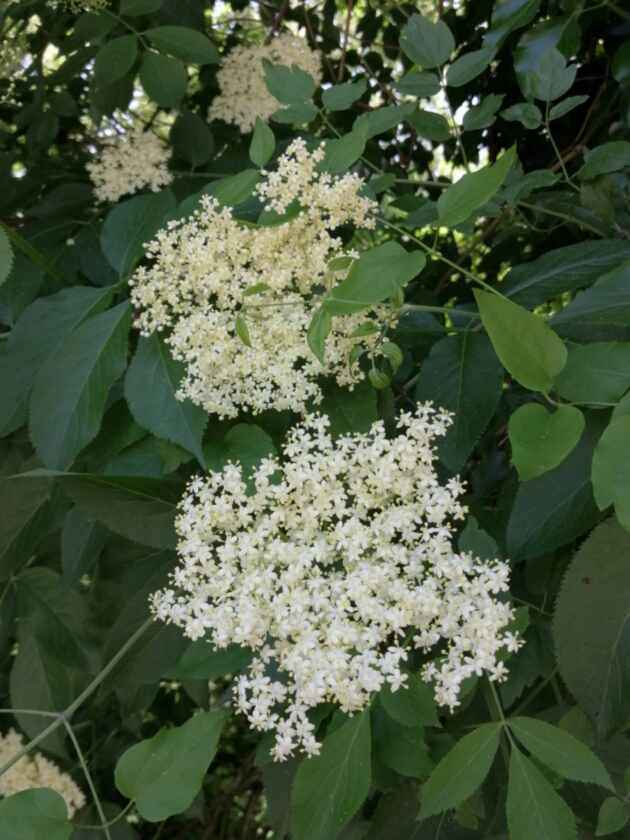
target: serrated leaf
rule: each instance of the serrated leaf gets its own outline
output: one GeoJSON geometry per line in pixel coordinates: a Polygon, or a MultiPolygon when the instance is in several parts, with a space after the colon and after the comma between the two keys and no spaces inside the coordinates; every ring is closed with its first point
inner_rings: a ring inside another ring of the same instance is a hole
{"type": "Polygon", "coordinates": [[[322,92],[322,101],[325,108],[330,111],[341,111],[347,109],[364,94],[367,89],[367,82],[364,78],[359,80],[332,86],[322,92]]]}
{"type": "Polygon", "coordinates": [[[463,55],[458,58],[447,68],[446,77],[446,85],[453,87],[458,87],[464,85],[481,74],[488,66],[494,55],[494,50],[490,48],[483,48],[463,55]]]}
{"type": "Polygon", "coordinates": [[[222,676],[239,673],[250,663],[253,655],[251,651],[236,645],[231,645],[225,648],[216,648],[206,640],[202,639],[190,643],[178,662],[169,670],[169,678],[180,680],[210,680],[222,676]]]}
{"type": "Polygon", "coordinates": [[[553,624],[555,650],[562,678],[582,709],[587,712],[595,724],[600,738],[605,738],[618,729],[627,725],[630,715],[630,572],[630,536],[612,518],[598,526],[584,543],[573,560],[566,574],[557,600],[553,624]],[[589,615],[589,621],[584,621],[584,615],[589,615]]]}
{"type": "Polygon", "coordinates": [[[262,459],[276,455],[276,449],[272,438],[261,427],[247,423],[239,423],[231,428],[221,441],[213,440],[207,443],[204,448],[204,452],[208,469],[215,471],[221,471],[229,462],[241,464],[245,477],[249,478],[262,459]]]}
{"type": "Polygon", "coordinates": [[[512,452],[512,460],[522,481],[528,481],[558,466],[569,454],[577,444],[581,437],[585,426],[584,416],[578,408],[567,405],[560,405],[552,414],[543,406],[536,403],[529,403],[520,407],[510,418],[508,429],[512,452]]]}
{"type": "Polygon", "coordinates": [[[389,298],[420,272],[426,263],[425,255],[418,251],[409,253],[396,242],[388,242],[363,253],[360,258],[353,263],[347,277],[343,280],[324,298],[323,307],[330,313],[335,315],[355,313],[389,298]]]}
{"type": "Polygon", "coordinates": [[[614,418],[601,437],[594,452],[593,461],[592,478],[595,500],[600,510],[606,509],[609,505],[614,504],[617,519],[626,530],[630,532],[630,466],[626,454],[630,440],[630,414],[614,418]]]}
{"type": "Polygon", "coordinates": [[[400,724],[411,727],[424,726],[439,726],[433,689],[416,674],[408,673],[406,685],[393,692],[389,686],[382,689],[379,695],[380,700],[387,713],[400,724]]]}
{"type": "Polygon", "coordinates": [[[511,840],[531,840],[537,838],[548,840],[573,840],[577,835],[575,819],[571,810],[533,763],[517,749],[513,747],[511,752],[506,810],[511,840]]]}
{"type": "Polygon", "coordinates": [[[216,48],[206,35],[188,27],[169,25],[148,29],[144,34],[156,49],[162,52],[188,63],[192,63],[201,65],[219,63],[220,57],[216,48]]]}
{"type": "Polygon", "coordinates": [[[467,520],[466,525],[459,537],[458,544],[459,551],[471,553],[475,556],[483,560],[493,560],[500,555],[496,541],[492,537],[479,527],[477,520],[473,516],[469,516],[467,520]]]}
{"type": "Polygon", "coordinates": [[[606,272],[618,267],[630,258],[630,243],[612,239],[605,239],[583,242],[550,251],[535,260],[518,265],[509,272],[502,285],[502,292],[518,303],[529,308],[539,305],[565,292],[584,288],[606,272]]]}
{"type": "Polygon", "coordinates": [[[615,403],[630,386],[630,343],[614,342],[595,342],[587,345],[569,344],[566,365],[556,378],[555,387],[558,393],[568,401],[583,403],[615,403]]]}
{"type": "Polygon", "coordinates": [[[567,351],[562,341],[540,317],[531,313],[507,299],[485,291],[475,290],[474,294],[479,308],[483,324],[501,362],[506,369],[521,385],[532,390],[546,392],[552,388],[555,379],[565,366],[567,358],[567,351]]]}
{"type": "Polygon", "coordinates": [[[4,283],[9,276],[11,272],[13,264],[13,252],[9,238],[4,229],[0,226],[0,286],[4,283]]]}
{"type": "Polygon", "coordinates": [[[487,203],[499,190],[516,159],[516,150],[514,146],[505,152],[501,156],[496,162],[472,173],[464,175],[461,179],[444,191],[438,200],[438,211],[440,223],[446,226],[455,226],[467,220],[475,210],[487,203]]]}
{"type": "Polygon", "coordinates": [[[544,721],[526,717],[516,717],[508,721],[511,730],[530,753],[562,777],[582,782],[595,784],[614,790],[609,774],[602,762],[587,746],[567,732],[544,721]]]}
{"type": "Polygon", "coordinates": [[[364,711],[354,715],[324,739],[320,754],[301,763],[295,776],[291,799],[291,818],[292,834],[301,840],[328,840],[336,835],[358,810],[369,793],[371,777],[370,711],[364,711]]]}
{"type": "Polygon", "coordinates": [[[274,64],[263,58],[265,81],[269,91],[275,99],[286,105],[299,105],[311,99],[316,89],[315,81],[308,73],[296,65],[289,67],[279,64],[274,64]]]}
{"type": "Polygon", "coordinates": [[[0,800],[0,826],[7,840],[40,840],[44,837],[48,840],[69,840],[74,828],[69,820],[66,803],[60,794],[48,788],[36,788],[19,792],[0,800]]]}
{"type": "Polygon", "coordinates": [[[336,385],[326,388],[324,398],[318,409],[329,416],[331,435],[336,436],[357,432],[368,432],[371,426],[378,418],[376,394],[367,381],[363,380],[354,387],[352,391],[336,385]]]}
{"type": "Polygon", "coordinates": [[[560,335],[578,341],[630,340],[630,262],[627,262],[601,277],[592,287],[580,293],[564,308],[559,311],[551,321],[551,325],[560,335]]]}
{"type": "Polygon", "coordinates": [[[617,832],[624,828],[630,819],[630,811],[626,803],[616,797],[608,797],[602,804],[599,811],[596,832],[596,837],[605,836],[609,834],[617,832]]]}
{"type": "Polygon", "coordinates": [[[323,365],[325,360],[325,344],[332,327],[332,317],[328,311],[321,306],[315,312],[310,322],[307,334],[307,341],[311,350],[316,357],[323,365]]]}
{"type": "Polygon", "coordinates": [[[140,815],[149,822],[160,822],[187,809],[200,789],[206,772],[215,755],[226,716],[224,710],[197,713],[182,726],[163,729],[152,738],[141,742],[128,749],[118,761],[115,771],[116,786],[123,795],[133,800],[140,815]]]}
{"type": "Polygon", "coordinates": [[[148,97],[161,107],[168,108],[175,107],[185,95],[188,83],[188,76],[185,64],[179,59],[153,52],[146,52],[140,67],[139,77],[143,88],[148,97]]]}
{"type": "Polygon", "coordinates": [[[120,203],[107,214],[101,233],[100,242],[103,253],[112,267],[124,278],[132,271],[143,256],[145,244],[150,241],[163,225],[165,219],[176,207],[175,197],[168,189],[155,194],[136,196],[120,203]]]}
{"type": "Polygon", "coordinates": [[[434,767],[434,763],[431,759],[425,739],[423,727],[417,725],[413,727],[400,724],[377,707],[372,712],[372,722],[374,749],[377,759],[390,769],[403,776],[421,779],[426,779],[434,767]]]}
{"type": "Polygon", "coordinates": [[[501,724],[489,723],[478,727],[472,732],[461,738],[439,763],[423,787],[421,799],[421,818],[423,819],[455,807],[473,794],[486,778],[498,749],[501,731],[501,724]]]}
{"type": "Polygon", "coordinates": [[[250,158],[255,165],[261,168],[265,166],[271,158],[274,153],[276,143],[274,134],[271,128],[257,116],[252,138],[249,149],[249,154],[250,158]]]}
{"type": "Polygon", "coordinates": [[[438,444],[439,459],[453,472],[461,470],[477,441],[487,426],[497,407],[501,394],[503,371],[490,342],[486,337],[477,333],[464,332],[454,336],[448,336],[435,343],[423,363],[415,392],[415,398],[419,401],[433,400],[436,404],[452,412],[453,423],[438,444]]]}
{"type": "Polygon", "coordinates": [[[127,337],[130,326],[131,314],[129,304],[125,302],[106,312],[93,317],[77,328],[47,360],[36,376],[30,403],[30,432],[37,451],[46,466],[52,469],[66,469],[81,451],[98,434],[110,388],[123,372],[127,361],[127,337]]]}
{"type": "Polygon", "coordinates": [[[502,111],[500,115],[507,121],[518,121],[526,128],[531,130],[537,128],[542,124],[543,116],[541,111],[535,104],[526,102],[524,103],[518,103],[502,111]]]}
{"type": "Polygon", "coordinates": [[[95,83],[100,87],[114,83],[126,75],[135,63],[138,53],[138,41],[135,35],[125,35],[108,41],[96,54],[94,65],[95,83]]]}
{"type": "Polygon", "coordinates": [[[435,23],[420,14],[413,14],[403,28],[400,39],[400,46],[404,53],[416,64],[423,68],[428,69],[444,64],[448,61],[455,47],[455,43],[452,33],[446,24],[441,21],[435,23]]]}
{"type": "Polygon", "coordinates": [[[74,508],[66,515],[62,529],[61,544],[61,554],[63,578],[65,582],[71,585],[77,585],[83,576],[92,572],[96,564],[107,539],[107,530],[95,520],[88,517],[78,509],[74,508]]]}
{"type": "Polygon", "coordinates": [[[571,542],[594,526],[600,517],[594,501],[591,480],[591,464],[595,445],[601,433],[605,420],[599,412],[587,417],[586,429],[579,443],[565,460],[556,468],[519,486],[512,508],[507,529],[507,553],[514,560],[522,560],[543,555],[571,542]]]}
{"type": "Polygon", "coordinates": [[[194,454],[203,468],[205,464],[202,448],[202,439],[208,418],[206,413],[188,400],[179,400],[176,395],[184,374],[184,366],[173,359],[168,348],[158,334],[147,338],[141,337],[136,352],[125,377],[125,396],[133,417],[139,425],[158,437],[175,443],[194,454]]]}

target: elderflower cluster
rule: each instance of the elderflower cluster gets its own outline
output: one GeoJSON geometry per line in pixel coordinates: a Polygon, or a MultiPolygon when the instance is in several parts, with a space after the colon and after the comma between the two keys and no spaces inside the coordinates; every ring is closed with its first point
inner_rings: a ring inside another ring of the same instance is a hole
{"type": "Polygon", "coordinates": [[[65,8],[74,13],[89,12],[97,12],[107,7],[109,0],[49,0],[49,5],[56,9],[65,8]]]}
{"type": "MultiPolygon", "coordinates": [[[[351,386],[365,376],[356,362],[350,364],[349,355],[356,342],[349,334],[365,320],[366,314],[336,317],[327,343],[324,366],[317,360],[307,344],[307,331],[313,314],[327,288],[337,279],[327,268],[331,260],[348,254],[331,230],[349,221],[362,228],[372,228],[374,203],[358,194],[363,181],[353,173],[337,178],[317,170],[324,151],[309,153],[303,140],[294,141],[258,190],[268,207],[282,213],[297,202],[304,209],[284,223],[267,226],[248,226],[236,221],[229,208],[222,208],[211,197],[203,197],[201,208],[190,219],[170,222],[145,249],[153,265],[139,268],[131,280],[133,306],[139,314],[136,323],[144,335],[163,330],[174,357],[185,364],[185,374],[177,394],[180,399],[188,398],[212,414],[234,418],[242,409],[257,413],[270,409],[304,412],[309,402],[321,402],[320,378],[323,373],[335,377],[339,385],[351,386]],[[243,324],[248,333],[243,341],[243,324]]],[[[379,353],[377,333],[362,340],[367,352],[379,353]]]]}
{"type": "Polygon", "coordinates": [[[242,133],[248,133],[253,127],[257,118],[267,120],[281,105],[266,87],[263,58],[273,63],[288,66],[296,65],[310,75],[319,86],[322,79],[321,61],[319,53],[312,50],[304,39],[285,32],[267,44],[238,46],[230,52],[216,76],[221,92],[213,101],[209,111],[209,118],[236,124],[242,133]]]}
{"type": "MultiPolygon", "coordinates": [[[[0,796],[7,797],[27,789],[48,788],[57,792],[65,800],[70,818],[85,805],[85,798],[83,793],[68,774],[61,771],[56,764],[36,752],[21,758],[7,771],[0,778],[0,796]]],[[[5,735],[0,735],[0,767],[11,760],[24,746],[24,738],[11,728],[5,735]]]]}
{"type": "Polygon", "coordinates": [[[458,500],[464,488],[458,477],[440,485],[434,469],[434,440],[445,433],[452,417],[429,403],[399,417],[400,434],[389,440],[382,422],[375,423],[369,433],[331,439],[327,417],[312,415],[290,432],[281,460],[263,459],[248,485],[238,464],[228,464],[222,471],[193,479],[180,505],[177,523],[179,565],[171,576],[172,587],[154,594],[151,608],[158,619],[178,625],[190,639],[205,638],[219,649],[231,644],[247,646],[257,653],[248,671],[237,680],[235,701],[254,729],[275,731],[274,757],[280,761],[301,748],[314,755],[319,749],[309,711],[319,704],[331,701],[350,714],[367,706],[373,694],[387,684],[395,691],[406,683],[403,668],[410,646],[437,654],[423,670],[423,678],[434,684],[437,703],[455,707],[463,680],[486,672],[492,680],[503,680],[506,670],[498,655],[503,648],[517,649],[520,641],[504,629],[514,616],[510,605],[497,596],[508,590],[509,566],[502,561],[487,562],[453,549],[453,521],[464,519],[465,509],[458,500]]]}
{"type": "Polygon", "coordinates": [[[25,56],[28,53],[29,45],[26,28],[19,30],[15,28],[8,31],[0,32],[0,79],[10,80],[22,73],[25,56]]]}
{"type": "Polygon", "coordinates": [[[116,202],[121,196],[137,192],[147,187],[156,192],[174,180],[167,166],[171,152],[156,135],[140,126],[135,126],[123,135],[103,139],[97,158],[85,166],[94,185],[96,198],[103,202],[116,202]]]}

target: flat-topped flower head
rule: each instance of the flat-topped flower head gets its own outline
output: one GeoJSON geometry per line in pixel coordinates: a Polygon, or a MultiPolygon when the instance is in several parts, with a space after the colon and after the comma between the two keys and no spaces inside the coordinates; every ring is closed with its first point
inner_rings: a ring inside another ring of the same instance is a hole
{"type": "MultiPolygon", "coordinates": [[[[364,376],[357,364],[349,364],[348,357],[353,344],[350,333],[365,318],[364,314],[336,318],[327,344],[324,366],[315,357],[307,344],[307,334],[312,315],[335,275],[327,268],[332,259],[350,254],[333,231],[338,225],[350,223],[361,228],[373,227],[373,202],[359,194],[363,182],[356,174],[337,178],[317,170],[323,151],[309,152],[302,140],[295,140],[281,158],[277,171],[269,174],[257,190],[269,208],[281,213],[295,202],[305,209],[284,223],[270,226],[246,226],[234,218],[230,210],[206,195],[194,217],[169,224],[145,249],[153,264],[139,269],[131,280],[133,305],[139,313],[136,322],[144,335],[162,331],[174,357],[184,363],[186,372],[178,393],[220,417],[236,417],[241,410],[257,413],[270,409],[304,412],[311,401],[322,401],[321,374],[333,376],[340,385],[352,385],[364,376]],[[243,340],[243,329],[237,329],[237,321],[248,330],[248,342],[243,340]]],[[[376,336],[364,342],[376,349],[376,336]]]]}
{"type": "Polygon", "coordinates": [[[156,135],[140,126],[135,126],[123,135],[100,140],[101,146],[94,160],[85,165],[94,185],[94,191],[98,200],[104,202],[117,202],[122,196],[132,194],[147,188],[155,193],[173,181],[173,176],[168,169],[170,150],[156,135]]]}
{"type": "Polygon", "coordinates": [[[251,132],[257,118],[266,120],[282,106],[269,91],[266,85],[263,60],[291,67],[295,65],[309,74],[319,86],[322,79],[321,61],[319,53],[311,49],[305,40],[290,33],[283,33],[267,44],[238,46],[229,53],[217,74],[217,81],[221,91],[212,103],[209,112],[209,119],[221,119],[226,122],[236,124],[243,133],[251,132]]]}
{"type": "MultiPolygon", "coordinates": [[[[58,766],[40,753],[36,752],[25,755],[0,777],[0,797],[7,797],[26,790],[40,788],[48,788],[57,792],[65,801],[70,819],[85,805],[86,800],[83,793],[68,774],[60,770],[58,766]]],[[[11,728],[6,734],[0,736],[0,766],[11,760],[24,746],[24,738],[11,728]]]]}
{"type": "Polygon", "coordinates": [[[440,485],[434,467],[434,440],[446,432],[451,416],[426,404],[398,418],[399,435],[389,439],[380,421],[367,433],[332,439],[327,417],[312,415],[290,432],[281,459],[265,458],[254,472],[252,489],[247,486],[239,464],[192,480],[180,505],[177,523],[179,565],[171,576],[171,586],[152,597],[152,609],[157,618],[178,625],[190,639],[205,638],[219,649],[234,643],[253,649],[256,655],[248,671],[236,681],[235,702],[255,729],[275,731],[274,756],[281,760],[301,749],[312,755],[319,749],[309,711],[327,701],[350,713],[366,708],[375,692],[388,684],[395,691],[405,682],[404,666],[411,647],[437,654],[422,674],[435,687],[436,701],[452,708],[458,704],[461,685],[469,676],[485,674],[501,680],[506,672],[498,652],[519,643],[505,629],[514,615],[509,604],[497,597],[508,589],[509,567],[502,561],[487,562],[453,549],[453,524],[466,516],[459,499],[464,487],[456,477],[440,485]]]}

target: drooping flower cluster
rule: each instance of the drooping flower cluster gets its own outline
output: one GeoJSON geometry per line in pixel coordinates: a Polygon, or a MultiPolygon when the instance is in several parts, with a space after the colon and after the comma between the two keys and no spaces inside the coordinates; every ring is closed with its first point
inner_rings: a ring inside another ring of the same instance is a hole
{"type": "MultiPolygon", "coordinates": [[[[60,770],[56,764],[37,752],[24,756],[0,777],[0,796],[7,797],[24,790],[38,788],[49,788],[57,792],[65,800],[70,818],[85,805],[85,796],[69,775],[60,770]]],[[[5,735],[0,735],[0,767],[11,760],[24,746],[24,738],[11,728],[5,735]]]]}
{"type": "Polygon", "coordinates": [[[264,459],[253,474],[254,489],[247,489],[239,464],[191,481],[177,517],[179,566],[172,575],[172,587],[154,594],[151,607],[159,619],[179,625],[190,639],[205,638],[219,648],[234,643],[252,648],[257,654],[247,673],[239,678],[235,692],[237,705],[257,730],[276,730],[275,758],[282,760],[301,747],[310,755],[319,751],[308,712],[321,702],[333,702],[350,714],[367,706],[373,694],[386,684],[396,691],[406,680],[403,669],[410,645],[438,656],[424,668],[423,677],[434,684],[437,702],[455,707],[462,682],[472,675],[486,673],[495,681],[504,678],[506,668],[497,656],[502,648],[516,649],[520,642],[505,629],[513,614],[510,605],[496,596],[508,589],[509,568],[503,561],[486,562],[453,549],[452,522],[464,518],[465,509],[458,500],[463,488],[457,477],[440,486],[433,466],[435,437],[445,434],[451,416],[426,404],[399,418],[400,435],[388,440],[382,422],[375,423],[369,433],[331,440],[327,418],[313,414],[291,432],[284,447],[284,460],[264,459]]]}
{"type": "MultiPolygon", "coordinates": [[[[340,385],[351,385],[363,376],[357,364],[349,365],[348,356],[354,341],[348,336],[364,317],[357,315],[335,318],[333,330],[327,342],[325,366],[317,360],[307,345],[307,328],[326,286],[338,281],[328,269],[329,261],[345,254],[342,243],[330,230],[348,221],[359,227],[373,227],[373,202],[359,195],[362,179],[350,173],[338,179],[316,169],[324,154],[321,148],[310,154],[302,140],[293,141],[274,172],[257,189],[269,207],[282,214],[293,201],[302,205],[303,211],[285,223],[268,226],[245,226],[232,217],[231,211],[205,196],[201,209],[189,220],[170,223],[145,250],[154,264],[139,269],[131,280],[133,305],[140,313],[135,323],[145,335],[163,330],[175,358],[185,363],[186,373],[177,394],[222,417],[235,417],[241,409],[258,413],[268,409],[304,411],[309,400],[320,401],[322,396],[318,379],[323,373],[335,376],[340,385]],[[247,327],[250,347],[242,339],[243,330],[237,331],[237,319],[247,327]]],[[[367,349],[377,341],[374,337],[364,340],[367,349]]]]}
{"type": "Polygon", "coordinates": [[[282,106],[273,96],[266,87],[263,59],[286,66],[296,65],[311,75],[318,86],[322,79],[321,61],[319,53],[312,50],[304,39],[285,32],[267,44],[238,46],[230,52],[216,76],[221,92],[213,101],[209,111],[209,118],[236,124],[243,133],[250,132],[258,118],[266,120],[282,106]]]}
{"type": "Polygon", "coordinates": [[[104,138],[97,158],[86,166],[95,188],[94,192],[98,200],[104,202],[115,202],[123,195],[135,193],[147,187],[155,192],[172,182],[173,178],[167,167],[171,152],[156,135],[140,126],[133,126],[127,133],[111,138],[104,138]]]}

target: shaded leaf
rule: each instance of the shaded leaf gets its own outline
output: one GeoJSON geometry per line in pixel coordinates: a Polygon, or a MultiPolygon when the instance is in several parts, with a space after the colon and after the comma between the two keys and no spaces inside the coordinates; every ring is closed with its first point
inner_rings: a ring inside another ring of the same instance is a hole
{"type": "Polygon", "coordinates": [[[570,809],[535,765],[516,748],[512,748],[510,762],[508,792],[506,810],[511,840],[531,840],[535,837],[547,840],[572,840],[577,836],[575,819],[570,809]]]}
{"type": "Polygon", "coordinates": [[[503,183],[516,158],[516,148],[512,147],[501,155],[497,161],[475,172],[464,175],[460,180],[450,186],[443,192],[438,200],[438,211],[440,222],[449,227],[455,226],[467,220],[476,210],[484,205],[496,194],[503,183]]]}
{"type": "Polygon", "coordinates": [[[585,422],[582,412],[573,406],[561,405],[552,413],[548,412],[544,406],[536,403],[529,403],[520,407],[510,418],[508,429],[512,451],[512,459],[522,481],[527,481],[538,476],[559,465],[569,454],[578,443],[584,430],[585,422]]]}
{"type": "Polygon", "coordinates": [[[69,840],[73,829],[68,817],[67,805],[61,795],[55,791],[47,788],[36,788],[19,792],[0,800],[0,827],[7,840],[43,840],[69,840]]]}

